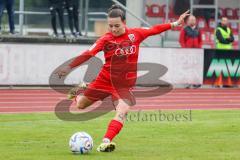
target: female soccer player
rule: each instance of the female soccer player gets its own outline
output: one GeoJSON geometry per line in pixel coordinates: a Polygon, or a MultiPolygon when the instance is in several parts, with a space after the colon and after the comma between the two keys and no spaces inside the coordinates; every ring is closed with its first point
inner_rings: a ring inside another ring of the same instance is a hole
{"type": "Polygon", "coordinates": [[[189,11],[182,14],[176,22],[164,24],[156,25],[150,28],[127,28],[125,22],[125,12],[117,5],[113,5],[108,11],[108,16],[107,20],[109,29],[109,32],[104,35],[96,41],[90,49],[74,59],[68,66],[62,67],[57,73],[60,78],[67,75],[73,68],[78,66],[97,54],[97,53],[104,50],[105,63],[96,79],[92,82],[89,85],[85,91],[83,96],[77,96],[77,106],[79,109],[83,109],[89,106],[98,100],[102,100],[110,95],[112,96],[112,100],[116,110],[116,115],[110,122],[102,142],[97,149],[98,151],[105,152],[110,152],[114,150],[116,145],[111,141],[121,130],[126,119],[126,115],[130,108],[134,104],[130,90],[135,84],[137,73],[137,63],[140,43],[149,36],[155,35],[175,27],[182,24],[189,11]]]}

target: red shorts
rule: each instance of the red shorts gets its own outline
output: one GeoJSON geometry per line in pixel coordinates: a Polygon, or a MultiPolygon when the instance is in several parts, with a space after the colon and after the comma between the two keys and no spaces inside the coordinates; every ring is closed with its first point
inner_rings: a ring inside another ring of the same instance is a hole
{"type": "MultiPolygon", "coordinates": [[[[133,95],[131,91],[133,85],[128,85],[130,84],[132,84],[125,81],[127,85],[121,85],[121,87],[118,86],[118,87],[112,85],[109,74],[103,71],[101,71],[97,78],[92,82],[89,84],[87,88],[84,92],[84,96],[85,96],[92,101],[96,102],[94,101],[102,100],[109,96],[112,96],[112,100],[113,102],[119,99],[125,99],[135,103],[135,100],[133,95]]],[[[120,81],[119,83],[121,83],[120,81]]]]}
{"type": "Polygon", "coordinates": [[[84,92],[84,96],[85,96],[90,100],[96,102],[94,101],[102,100],[110,96],[112,96],[112,100],[115,101],[113,100],[117,100],[117,98],[113,96],[111,92],[103,91],[104,90],[95,89],[87,88],[84,92]]]}
{"type": "Polygon", "coordinates": [[[129,96],[133,96],[132,95],[131,89],[123,89],[116,91],[108,91],[96,89],[87,88],[84,92],[84,96],[85,96],[89,99],[93,101],[103,100],[104,99],[109,96],[113,96],[112,97],[113,102],[114,100],[123,99],[129,99],[129,96]]]}
{"type": "MultiPolygon", "coordinates": [[[[131,106],[135,104],[135,99],[131,91],[133,89],[131,88],[124,88],[116,90],[112,89],[110,90],[106,90],[106,88],[111,88],[111,86],[104,86],[104,90],[103,88],[93,88],[93,86],[91,83],[86,90],[84,92],[84,96],[85,96],[90,100],[94,102],[101,100],[103,100],[108,97],[111,96],[112,100],[112,102],[119,101],[117,100],[122,99],[127,102],[131,106]]],[[[94,83],[94,84],[99,85],[99,84],[94,83]]]]}

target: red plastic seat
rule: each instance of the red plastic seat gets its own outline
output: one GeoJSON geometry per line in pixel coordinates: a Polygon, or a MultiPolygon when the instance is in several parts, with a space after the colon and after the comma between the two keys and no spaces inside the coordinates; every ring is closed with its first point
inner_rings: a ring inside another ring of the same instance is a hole
{"type": "MultiPolygon", "coordinates": [[[[175,18],[179,16],[175,15],[174,10],[172,5],[169,6],[169,10],[168,17],[171,18],[175,18]]],[[[166,14],[166,5],[162,5],[163,14],[164,18],[166,14]]]]}
{"type": "Polygon", "coordinates": [[[215,37],[214,32],[209,32],[209,42],[206,43],[212,47],[210,48],[214,48],[215,46],[215,37]]]}
{"type": "Polygon", "coordinates": [[[235,19],[240,19],[240,9],[238,8],[237,8],[234,10],[235,14],[235,19]]]}
{"type": "Polygon", "coordinates": [[[147,11],[146,15],[149,17],[159,17],[163,14],[163,10],[162,9],[158,4],[153,4],[149,6],[147,6],[147,11]]]}
{"type": "Polygon", "coordinates": [[[234,42],[233,45],[234,50],[235,49],[239,49],[238,44],[238,42],[234,42]]]}
{"type": "Polygon", "coordinates": [[[238,32],[233,32],[234,40],[236,42],[238,42],[239,41],[238,32]]]}
{"type": "Polygon", "coordinates": [[[197,19],[198,28],[202,30],[204,32],[208,31],[208,26],[204,18],[201,17],[197,19]]]}
{"type": "Polygon", "coordinates": [[[230,27],[232,31],[233,32],[238,32],[238,23],[236,22],[230,22],[229,25],[230,23],[230,27]]]}
{"type": "Polygon", "coordinates": [[[234,9],[232,8],[225,8],[225,16],[229,18],[230,19],[234,19],[235,18],[234,9]]]}
{"type": "Polygon", "coordinates": [[[210,33],[205,31],[200,32],[202,33],[202,41],[205,42],[210,42],[210,33]]]}
{"type": "Polygon", "coordinates": [[[215,19],[209,19],[208,24],[209,28],[208,28],[210,32],[212,32],[216,29],[217,23],[216,25],[215,19]]]}
{"type": "Polygon", "coordinates": [[[215,44],[214,36],[213,33],[209,32],[202,32],[202,41],[203,45],[208,46],[208,48],[214,48],[215,44]]]}
{"type": "Polygon", "coordinates": [[[223,8],[218,8],[219,14],[219,18],[220,18],[224,17],[226,13],[225,14],[225,9],[223,8]]]}
{"type": "Polygon", "coordinates": [[[151,12],[150,7],[149,5],[145,5],[145,12],[146,16],[150,17],[149,16],[151,12]]]}
{"type": "Polygon", "coordinates": [[[238,26],[238,31],[234,30],[236,31],[233,30],[233,34],[234,38],[233,47],[235,49],[240,49],[238,45],[239,45],[239,34],[238,36],[240,29],[240,23],[238,26]]]}
{"type": "Polygon", "coordinates": [[[215,42],[215,33],[214,32],[210,32],[210,41],[215,42]]]}

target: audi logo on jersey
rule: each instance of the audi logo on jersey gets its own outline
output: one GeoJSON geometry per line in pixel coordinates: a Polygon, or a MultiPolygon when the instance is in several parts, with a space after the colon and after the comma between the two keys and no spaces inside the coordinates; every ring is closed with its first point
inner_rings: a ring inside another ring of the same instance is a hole
{"type": "Polygon", "coordinates": [[[133,45],[127,48],[117,48],[115,51],[115,55],[120,56],[124,55],[128,55],[136,53],[136,47],[137,46],[133,45]]]}
{"type": "Polygon", "coordinates": [[[128,55],[135,54],[137,49],[136,45],[134,45],[133,46],[132,41],[127,40],[125,41],[120,42],[122,43],[107,42],[109,43],[105,44],[104,48],[104,52],[107,52],[114,51],[114,54],[118,56],[128,55]]]}

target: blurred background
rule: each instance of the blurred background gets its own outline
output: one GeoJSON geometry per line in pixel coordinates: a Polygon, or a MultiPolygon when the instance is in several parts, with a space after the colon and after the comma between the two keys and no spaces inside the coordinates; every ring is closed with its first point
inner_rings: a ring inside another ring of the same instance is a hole
{"type": "MultiPolygon", "coordinates": [[[[0,3],[1,19],[0,42],[0,85],[49,85],[49,79],[52,72],[59,66],[68,60],[78,55],[86,50],[101,36],[107,32],[107,10],[111,5],[116,4],[120,5],[126,12],[126,22],[128,27],[150,27],[154,25],[176,21],[183,12],[190,10],[192,16],[185,20],[185,24],[163,33],[148,38],[141,44],[141,48],[139,56],[139,63],[154,63],[163,65],[168,69],[166,74],[162,78],[166,81],[178,87],[196,88],[207,85],[214,87],[237,87],[240,83],[239,79],[240,75],[239,33],[240,27],[239,15],[240,0],[133,0],[44,0],[40,1],[30,0],[2,0],[0,3]],[[70,18],[76,24],[80,31],[71,29],[70,18]],[[74,14],[78,16],[72,18],[74,14]]],[[[91,82],[92,78],[86,79],[83,74],[86,70],[79,66],[78,72],[74,72],[66,79],[67,84],[77,84],[82,81],[91,82]]],[[[151,77],[143,82],[139,82],[136,84],[157,84],[157,82],[152,82],[151,77]]],[[[97,56],[104,64],[104,53],[100,52],[97,56]]],[[[142,75],[141,70],[138,75],[142,75]]]]}
{"type": "MultiPolygon", "coordinates": [[[[239,20],[240,14],[239,10],[240,2],[239,0],[228,0],[230,1],[222,0],[118,0],[117,2],[123,4],[127,11],[127,23],[129,27],[147,26],[171,21],[175,21],[180,14],[189,9],[190,9],[191,13],[195,15],[197,19],[197,25],[202,32],[203,48],[215,48],[214,31],[216,28],[222,17],[227,17],[229,21],[229,26],[233,33],[234,38],[233,47],[238,50],[239,46],[239,20]]],[[[51,21],[51,16],[49,10],[49,0],[43,0],[39,1],[31,0],[15,0],[14,6],[15,12],[14,18],[16,30],[20,36],[26,36],[33,35],[46,36],[52,34],[51,21]]],[[[79,27],[85,37],[99,37],[105,32],[107,27],[106,22],[107,9],[117,1],[113,0],[79,0],[79,27]]],[[[156,36],[149,39],[143,44],[146,46],[169,47],[180,47],[179,40],[179,33],[181,28],[177,26],[177,28],[160,36],[156,36]]],[[[2,18],[2,33],[9,31],[7,14],[4,14],[2,18]]],[[[64,12],[64,20],[66,33],[70,32],[67,24],[68,22],[68,14],[66,9],[64,12]]],[[[4,13],[8,13],[5,9],[4,13]]]]}

